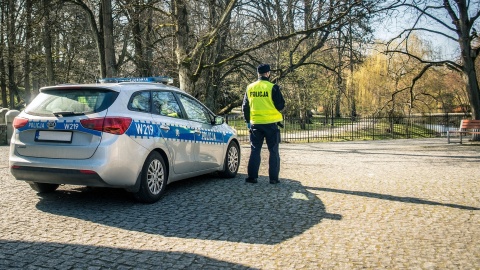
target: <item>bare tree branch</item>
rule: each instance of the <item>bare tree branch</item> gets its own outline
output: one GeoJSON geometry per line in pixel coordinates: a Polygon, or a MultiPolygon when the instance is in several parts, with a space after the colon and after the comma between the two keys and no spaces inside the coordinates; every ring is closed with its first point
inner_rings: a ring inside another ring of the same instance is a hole
{"type": "Polygon", "coordinates": [[[438,61],[431,61],[425,60],[419,57],[407,52],[398,50],[388,50],[384,52],[385,54],[392,53],[397,53],[402,54],[415,59],[421,63],[430,65],[435,66],[446,66],[455,70],[459,72],[461,72],[463,68],[462,66],[457,63],[453,61],[448,60],[438,61]]]}

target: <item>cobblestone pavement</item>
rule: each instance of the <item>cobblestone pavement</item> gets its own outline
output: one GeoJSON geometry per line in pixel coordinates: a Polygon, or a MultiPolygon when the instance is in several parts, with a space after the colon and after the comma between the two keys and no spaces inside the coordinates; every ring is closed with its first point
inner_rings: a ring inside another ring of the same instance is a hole
{"type": "Polygon", "coordinates": [[[449,144],[443,139],[403,140],[307,144],[281,144],[281,185],[270,185],[266,176],[267,167],[262,165],[259,184],[246,184],[244,180],[249,151],[248,145],[242,145],[242,164],[238,178],[225,180],[211,176],[184,181],[170,185],[166,195],[159,203],[149,205],[135,203],[128,192],[113,189],[64,186],[52,194],[38,195],[25,183],[13,179],[8,170],[8,146],[0,146],[0,269],[7,269],[243,269],[480,269],[480,145],[468,144],[449,144]]]}

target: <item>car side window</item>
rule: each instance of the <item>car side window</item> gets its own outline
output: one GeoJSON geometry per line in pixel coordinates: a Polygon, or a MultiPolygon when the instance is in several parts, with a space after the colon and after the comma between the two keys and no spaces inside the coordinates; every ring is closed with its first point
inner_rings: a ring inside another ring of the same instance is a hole
{"type": "Polygon", "coordinates": [[[156,91],[152,93],[153,109],[153,113],[165,116],[177,118],[182,118],[182,115],[180,107],[176,100],[174,95],[172,92],[162,91],[156,91]]]}
{"type": "Polygon", "coordinates": [[[150,112],[150,91],[141,91],[133,94],[130,100],[128,107],[131,110],[145,112],[150,112]]]}
{"type": "Polygon", "coordinates": [[[212,124],[213,117],[203,105],[194,99],[182,94],[179,97],[184,108],[186,113],[186,117],[190,120],[202,123],[211,124],[212,124]]]}

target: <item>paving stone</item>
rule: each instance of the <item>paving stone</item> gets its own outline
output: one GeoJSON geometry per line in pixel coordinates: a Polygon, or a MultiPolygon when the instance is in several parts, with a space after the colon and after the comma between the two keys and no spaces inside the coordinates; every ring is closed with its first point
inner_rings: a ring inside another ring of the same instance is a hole
{"type": "Polygon", "coordinates": [[[152,205],[137,204],[126,191],[115,189],[62,186],[52,194],[36,194],[26,183],[14,179],[8,169],[8,146],[0,146],[0,269],[362,269],[479,269],[480,261],[480,165],[480,145],[472,143],[460,144],[447,144],[445,138],[419,140],[404,140],[281,145],[281,183],[275,186],[268,184],[268,149],[263,149],[259,183],[254,185],[244,184],[249,147],[242,144],[242,159],[238,176],[233,179],[219,179],[214,174],[171,184],[162,200],[152,205]]]}

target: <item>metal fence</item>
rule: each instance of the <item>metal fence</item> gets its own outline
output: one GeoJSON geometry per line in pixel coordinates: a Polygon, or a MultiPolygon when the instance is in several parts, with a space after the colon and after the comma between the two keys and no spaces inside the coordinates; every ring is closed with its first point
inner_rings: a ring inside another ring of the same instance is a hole
{"type": "MultiPolygon", "coordinates": [[[[281,136],[282,142],[310,142],[333,141],[372,140],[397,139],[418,138],[429,138],[446,136],[448,130],[454,129],[458,129],[461,119],[470,119],[471,115],[459,114],[433,114],[431,115],[417,115],[408,117],[402,116],[380,117],[335,118],[317,117],[311,117],[307,119],[286,118],[283,122],[284,128],[281,128],[281,136]]],[[[235,128],[238,132],[238,136],[241,142],[249,142],[249,134],[242,116],[230,115],[226,118],[229,125],[235,128]]]]}

